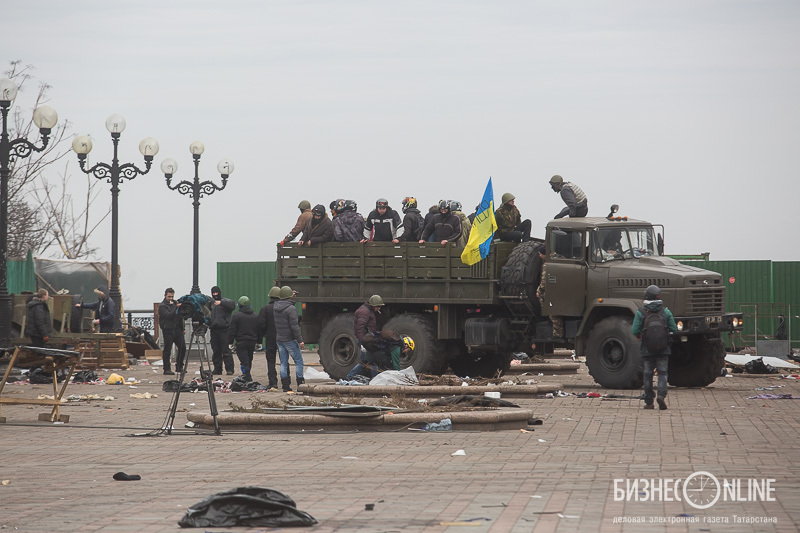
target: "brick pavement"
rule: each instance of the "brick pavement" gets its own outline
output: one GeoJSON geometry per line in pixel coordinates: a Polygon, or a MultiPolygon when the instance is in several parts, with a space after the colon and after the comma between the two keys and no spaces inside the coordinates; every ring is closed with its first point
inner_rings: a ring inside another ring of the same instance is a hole
{"type": "MultiPolygon", "coordinates": [[[[527,434],[518,431],[429,433],[415,432],[377,432],[225,431],[222,436],[176,434],[168,437],[129,437],[161,426],[172,395],[161,391],[162,374],[141,365],[121,374],[143,380],[136,390],[121,386],[69,385],[67,394],[112,394],[117,400],[69,404],[61,410],[72,418],[65,426],[35,421],[42,407],[2,406],[9,423],[0,426],[1,478],[11,483],[0,487],[0,527],[22,531],[175,531],[187,507],[214,493],[245,485],[271,487],[288,495],[320,522],[315,531],[489,531],[493,532],[602,531],[797,531],[800,527],[800,470],[794,461],[800,450],[798,400],[748,400],[756,387],[786,385],[776,392],[800,395],[800,382],[767,378],[726,378],[705,389],[669,389],[669,411],[644,411],[637,399],[604,400],[587,398],[523,399],[513,401],[534,411],[545,423],[527,434]],[[719,502],[707,510],[699,510],[682,501],[614,501],[614,479],[684,478],[702,469],[721,479],[775,478],[775,501],[719,502]],[[117,470],[143,476],[140,482],[118,482],[111,479],[117,470]],[[776,524],[737,523],[735,517],[776,519],[776,524]],[[135,400],[127,397],[131,392],[152,392],[159,398],[135,400]],[[614,523],[615,516],[646,523],[614,523]],[[728,524],[708,524],[710,518],[727,519],[728,524]],[[450,456],[457,449],[465,449],[466,457],[450,456]],[[648,522],[679,520],[672,526],[648,522]],[[375,511],[365,511],[365,503],[375,503],[375,511]]],[[[606,391],[595,386],[583,368],[578,375],[537,378],[563,382],[568,392],[594,391],[636,395],[635,391],[606,391]]],[[[283,397],[280,393],[217,394],[219,409],[227,409],[230,403],[247,406],[253,396],[283,397]]],[[[52,392],[50,385],[8,385],[3,396],[29,397],[52,392]]],[[[207,407],[205,395],[183,393],[176,422],[185,423],[185,410],[207,407]]],[[[266,382],[262,359],[258,359],[254,379],[266,382]]]]}

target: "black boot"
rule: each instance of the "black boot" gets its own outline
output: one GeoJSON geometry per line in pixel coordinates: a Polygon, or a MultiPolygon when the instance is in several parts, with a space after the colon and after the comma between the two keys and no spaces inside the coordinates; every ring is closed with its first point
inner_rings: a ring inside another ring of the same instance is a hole
{"type": "Polygon", "coordinates": [[[302,377],[298,377],[300,378],[296,378],[296,382],[298,387],[303,384],[305,383],[304,378],[302,377]]]}
{"type": "Polygon", "coordinates": [[[290,392],[292,391],[291,386],[291,382],[290,378],[281,378],[283,392],[290,392]]]}

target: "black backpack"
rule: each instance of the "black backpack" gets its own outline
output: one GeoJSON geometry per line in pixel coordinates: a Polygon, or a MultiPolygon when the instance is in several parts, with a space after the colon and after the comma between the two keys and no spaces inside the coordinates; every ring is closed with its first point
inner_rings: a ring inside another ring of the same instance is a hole
{"type": "Polygon", "coordinates": [[[642,334],[642,341],[649,354],[657,355],[662,354],[669,348],[669,331],[667,325],[663,309],[658,312],[653,312],[641,310],[644,315],[644,320],[642,334]]]}

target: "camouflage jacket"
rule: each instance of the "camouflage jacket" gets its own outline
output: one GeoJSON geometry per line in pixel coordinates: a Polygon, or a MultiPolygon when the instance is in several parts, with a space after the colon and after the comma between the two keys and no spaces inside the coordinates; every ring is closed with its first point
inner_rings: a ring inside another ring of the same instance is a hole
{"type": "Polygon", "coordinates": [[[500,234],[505,232],[514,230],[521,222],[521,216],[519,210],[515,207],[508,204],[504,204],[495,211],[495,217],[497,224],[497,233],[500,234]]]}

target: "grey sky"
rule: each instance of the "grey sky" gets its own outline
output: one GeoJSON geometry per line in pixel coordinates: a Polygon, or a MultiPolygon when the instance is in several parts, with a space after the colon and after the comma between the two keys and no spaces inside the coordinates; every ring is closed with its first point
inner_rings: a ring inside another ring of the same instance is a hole
{"type": "MultiPolygon", "coordinates": [[[[5,61],[19,59],[36,66],[36,75],[53,86],[51,103],[76,133],[90,133],[95,143],[89,161],[110,161],[112,144],[103,122],[112,113],[121,113],[129,123],[121,141],[121,161],[143,164],[136,146],[144,136],[155,136],[162,146],[151,173],[123,185],[120,200],[122,287],[127,308],[149,307],[169,285],[186,294],[191,286],[192,200],[166,189],[158,164],[168,156],[179,161],[178,179],[191,179],[192,159],[187,146],[196,139],[205,143],[200,178],[220,181],[215,165],[228,156],[236,165],[227,189],[202,200],[200,286],[207,293],[215,281],[215,262],[275,260],[275,244],[295,222],[299,199],[326,205],[336,197],[354,198],[365,215],[383,195],[398,209],[403,196],[416,196],[424,210],[442,197],[462,201],[466,212],[479,201],[489,175],[493,177],[496,202],[505,191],[513,192],[524,218],[531,218],[536,235],[563,205],[546,183],[555,172],[578,184],[589,196],[590,215],[603,216],[611,203],[621,204],[620,214],[665,224],[667,253],[711,253],[712,259],[800,260],[800,247],[795,245],[800,109],[800,3],[734,0],[655,2],[412,1],[390,2],[341,0],[337,2],[268,1],[262,2],[20,2],[4,4],[0,43],[5,61]]],[[[97,259],[110,260],[110,228],[92,239],[102,247],[97,259]]],[[[72,180],[83,180],[73,155],[72,180]]]]}

